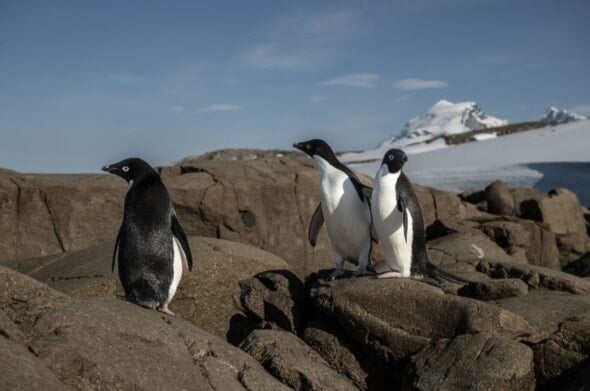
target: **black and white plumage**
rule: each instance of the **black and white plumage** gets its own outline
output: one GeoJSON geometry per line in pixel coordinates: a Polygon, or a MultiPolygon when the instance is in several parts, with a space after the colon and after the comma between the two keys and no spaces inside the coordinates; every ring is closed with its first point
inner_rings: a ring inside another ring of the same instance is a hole
{"type": "Polygon", "coordinates": [[[378,275],[378,278],[401,277],[415,277],[419,278],[425,275],[439,280],[443,279],[454,282],[464,282],[460,279],[440,270],[429,262],[427,252],[423,218],[419,202],[410,182],[406,175],[402,172],[402,168],[407,161],[407,156],[402,150],[392,149],[385,153],[382,163],[375,177],[374,188],[371,195],[372,215],[375,230],[379,239],[379,244],[388,267],[391,271],[378,275]]]}
{"type": "Polygon", "coordinates": [[[188,269],[192,270],[192,255],[187,238],[178,220],[168,192],[159,175],[148,163],[138,158],[130,158],[117,163],[105,166],[103,170],[121,177],[129,183],[129,189],[125,198],[124,215],[116,240],[112,263],[112,271],[117,260],[119,275],[126,297],[130,301],[149,308],[156,308],[162,312],[173,315],[168,306],[173,297],[180,282],[184,262],[188,269]]]}
{"type": "Polygon", "coordinates": [[[372,246],[371,233],[371,225],[370,200],[364,193],[369,188],[361,183],[357,176],[347,167],[338,160],[329,145],[324,140],[314,139],[292,145],[312,157],[320,171],[320,203],[316,209],[311,220],[308,233],[308,238],[311,244],[315,246],[320,229],[325,223],[333,250],[333,255],[336,269],[329,278],[334,279],[344,274],[343,265],[345,260],[358,264],[355,276],[364,275],[368,264],[372,246]]]}

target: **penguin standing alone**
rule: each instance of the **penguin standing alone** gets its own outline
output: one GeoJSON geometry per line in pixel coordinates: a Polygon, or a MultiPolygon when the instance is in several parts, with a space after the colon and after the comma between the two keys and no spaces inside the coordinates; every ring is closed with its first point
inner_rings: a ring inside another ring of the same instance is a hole
{"type": "Polygon", "coordinates": [[[387,264],[391,271],[379,274],[377,278],[404,277],[412,277],[421,278],[424,274],[439,281],[442,279],[453,282],[461,283],[465,281],[440,270],[429,262],[425,244],[425,235],[423,219],[420,205],[407,176],[402,172],[402,168],[407,161],[407,156],[402,150],[392,149],[385,153],[382,163],[375,177],[374,187],[371,197],[373,223],[378,237],[382,252],[387,264]]]}
{"type": "Polygon", "coordinates": [[[293,146],[312,157],[320,171],[320,205],[316,208],[309,226],[308,237],[311,244],[315,246],[320,229],[325,222],[333,250],[333,254],[336,270],[330,275],[329,279],[334,279],[339,277],[344,273],[343,269],[344,259],[359,265],[353,276],[359,276],[365,274],[369,259],[372,245],[371,234],[371,223],[370,200],[363,192],[371,189],[363,185],[352,171],[338,160],[329,145],[324,140],[315,139],[294,144],[293,146]]]}
{"type": "Polygon", "coordinates": [[[105,166],[102,170],[116,175],[129,182],[129,189],[125,198],[124,217],[116,240],[112,263],[112,271],[117,259],[119,275],[127,300],[149,308],[155,308],[164,313],[175,316],[167,307],[176,291],[182,275],[182,262],[192,271],[192,256],[186,235],[179,223],[168,192],[159,175],[148,163],[138,158],[130,158],[117,163],[105,166]]]}

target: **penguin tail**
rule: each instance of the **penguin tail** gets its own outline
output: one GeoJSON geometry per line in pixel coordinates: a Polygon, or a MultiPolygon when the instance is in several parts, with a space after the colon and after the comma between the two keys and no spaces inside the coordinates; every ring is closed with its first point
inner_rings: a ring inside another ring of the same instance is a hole
{"type": "Polygon", "coordinates": [[[426,266],[425,274],[434,279],[441,282],[445,281],[457,284],[465,284],[470,282],[459,277],[453,275],[442,270],[430,263],[427,263],[426,266]]]}

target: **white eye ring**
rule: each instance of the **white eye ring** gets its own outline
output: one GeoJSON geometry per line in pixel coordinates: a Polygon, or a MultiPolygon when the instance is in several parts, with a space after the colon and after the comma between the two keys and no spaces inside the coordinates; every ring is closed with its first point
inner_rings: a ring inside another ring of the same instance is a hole
{"type": "Polygon", "coordinates": [[[123,172],[127,172],[131,169],[127,166],[123,166],[122,169],[123,172]]]}
{"type": "Polygon", "coordinates": [[[306,149],[310,149],[310,145],[308,144],[306,144],[306,149]]]}
{"type": "Polygon", "coordinates": [[[389,157],[389,160],[393,160],[394,158],[394,156],[393,155],[389,155],[388,159],[389,157]]]}

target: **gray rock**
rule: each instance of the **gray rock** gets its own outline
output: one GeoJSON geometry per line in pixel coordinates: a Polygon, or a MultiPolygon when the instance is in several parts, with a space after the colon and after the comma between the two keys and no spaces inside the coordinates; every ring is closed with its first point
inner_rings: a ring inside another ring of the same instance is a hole
{"type": "Polygon", "coordinates": [[[283,329],[293,332],[300,332],[307,321],[308,301],[307,293],[300,279],[288,270],[277,270],[260,273],[249,279],[240,281],[241,292],[238,299],[247,315],[259,321],[270,322],[283,329]]]}
{"type": "Polygon", "coordinates": [[[41,390],[68,390],[49,369],[43,363],[24,347],[7,339],[0,337],[0,390],[20,391],[41,390]]]}
{"type": "Polygon", "coordinates": [[[334,371],[322,357],[293,334],[285,331],[273,330],[257,330],[252,332],[240,347],[258,360],[267,370],[284,383],[297,390],[356,390],[348,379],[334,371]]]}
{"type": "Polygon", "coordinates": [[[486,199],[487,203],[487,212],[498,215],[514,216],[516,214],[514,198],[508,187],[504,182],[498,180],[495,181],[485,188],[486,199]]]}
{"type": "Polygon", "coordinates": [[[519,279],[498,279],[484,282],[472,282],[462,287],[459,291],[459,295],[485,301],[496,300],[511,297],[526,295],[528,292],[528,285],[519,279]]]}
{"type": "Polygon", "coordinates": [[[120,300],[101,298],[44,312],[38,318],[31,335],[31,349],[59,378],[62,383],[73,389],[176,389],[209,390],[243,389],[252,390],[286,389],[270,375],[250,356],[210,334],[181,319],[172,318],[120,300]]]}
{"type": "Polygon", "coordinates": [[[451,340],[443,339],[436,342],[422,350],[411,358],[403,389],[408,390],[495,390],[535,390],[535,383],[533,357],[533,353],[530,348],[525,345],[497,335],[487,334],[478,334],[474,335],[460,335],[451,340]]]}
{"type": "Polygon", "coordinates": [[[577,294],[590,294],[590,281],[559,271],[543,267],[512,262],[489,260],[486,259],[479,262],[477,267],[478,271],[482,272],[494,278],[519,278],[528,284],[529,290],[534,289],[543,289],[567,292],[577,294]]]}
{"type": "Polygon", "coordinates": [[[368,280],[363,277],[351,280],[341,280],[327,284],[318,285],[312,291],[311,296],[318,309],[326,314],[335,318],[351,338],[364,345],[377,357],[387,363],[400,361],[415,353],[434,340],[452,337],[459,334],[474,333],[498,333],[510,338],[536,340],[536,331],[521,317],[492,305],[466,298],[445,294],[439,289],[425,283],[410,279],[368,280]]]}
{"type": "Polygon", "coordinates": [[[480,233],[466,232],[461,233],[455,233],[427,242],[427,249],[430,261],[436,265],[444,264],[476,259],[489,258],[508,260],[514,260],[504,250],[486,236],[480,233]]]}
{"type": "Polygon", "coordinates": [[[26,346],[27,344],[27,339],[26,337],[19,328],[1,309],[0,311],[0,338],[3,337],[13,342],[26,346]]]}

